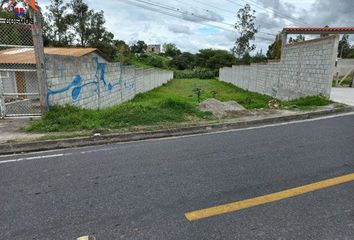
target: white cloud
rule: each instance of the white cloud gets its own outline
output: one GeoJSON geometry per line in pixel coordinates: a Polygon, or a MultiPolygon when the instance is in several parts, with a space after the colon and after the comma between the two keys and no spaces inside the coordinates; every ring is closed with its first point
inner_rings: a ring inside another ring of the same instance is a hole
{"type": "Polygon", "coordinates": [[[168,27],[168,30],[174,33],[193,34],[192,33],[192,32],[189,26],[185,25],[181,25],[173,24],[168,27]]]}
{"type": "MultiPolygon", "coordinates": [[[[222,28],[232,29],[232,27],[219,22],[234,24],[236,20],[235,16],[239,8],[244,5],[244,2],[221,0],[200,0],[196,1],[184,0],[167,0],[163,1],[153,0],[143,0],[155,3],[160,4],[176,10],[174,11],[161,8],[160,11],[168,11],[170,14],[180,16],[178,18],[147,10],[133,5],[127,4],[128,0],[113,0],[99,1],[89,0],[88,2],[91,8],[104,11],[106,18],[108,30],[114,33],[116,38],[124,40],[128,42],[141,39],[148,43],[158,43],[171,42],[175,44],[184,51],[190,51],[195,52],[202,48],[231,49],[235,41],[236,33],[219,29],[216,31],[203,31],[206,27],[211,29],[211,25],[216,25],[222,28]],[[205,27],[206,20],[210,20],[205,27]]],[[[307,22],[307,26],[342,25],[346,26],[350,25],[354,25],[354,20],[352,16],[352,10],[354,6],[353,0],[342,0],[335,3],[331,0],[256,0],[259,4],[250,6],[258,12],[256,14],[257,18],[256,23],[260,28],[260,32],[256,37],[256,44],[258,50],[262,49],[266,51],[271,41],[266,39],[274,39],[276,34],[280,32],[283,27],[291,25],[301,25],[292,20],[297,18],[299,22],[307,22]],[[272,9],[275,9],[276,15],[272,9]]],[[[44,0],[39,3],[43,6],[48,4],[49,0],[44,0]]]]}

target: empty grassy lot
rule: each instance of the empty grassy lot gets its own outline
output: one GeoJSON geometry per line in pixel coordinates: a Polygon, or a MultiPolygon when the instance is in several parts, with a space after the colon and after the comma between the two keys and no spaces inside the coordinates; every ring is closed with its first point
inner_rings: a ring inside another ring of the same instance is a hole
{"type": "MultiPolygon", "coordinates": [[[[196,79],[174,79],[163,86],[146,93],[137,95],[134,99],[121,105],[101,110],[91,110],[81,109],[75,106],[57,107],[53,107],[47,115],[42,119],[28,127],[26,131],[35,132],[62,132],[82,130],[105,129],[118,129],[139,126],[151,126],[166,123],[195,122],[214,119],[211,114],[202,112],[197,109],[198,99],[192,90],[199,88],[203,90],[201,101],[213,97],[222,101],[236,101],[248,109],[256,109],[267,108],[269,101],[273,98],[266,96],[242,90],[230,84],[219,81],[215,79],[206,80],[196,79]]],[[[312,97],[289,102],[282,102],[283,108],[290,108],[307,109],[316,106],[320,106],[327,105],[331,103],[328,99],[320,97],[312,97]]]]}

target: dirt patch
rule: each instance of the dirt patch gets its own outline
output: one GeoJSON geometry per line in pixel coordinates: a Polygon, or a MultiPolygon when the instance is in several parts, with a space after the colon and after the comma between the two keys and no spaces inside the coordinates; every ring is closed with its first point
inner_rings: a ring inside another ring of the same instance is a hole
{"type": "Polygon", "coordinates": [[[226,117],[232,113],[233,114],[243,112],[247,112],[247,110],[242,106],[236,102],[235,101],[223,102],[213,98],[211,99],[206,100],[199,104],[198,108],[200,111],[207,112],[211,112],[215,117],[220,118],[226,117]]]}
{"type": "Polygon", "coordinates": [[[31,134],[24,132],[24,128],[30,124],[33,120],[29,119],[6,119],[4,120],[0,119],[0,144],[3,143],[7,143],[5,142],[16,140],[16,139],[31,140],[40,137],[45,135],[43,134],[31,134]]]}

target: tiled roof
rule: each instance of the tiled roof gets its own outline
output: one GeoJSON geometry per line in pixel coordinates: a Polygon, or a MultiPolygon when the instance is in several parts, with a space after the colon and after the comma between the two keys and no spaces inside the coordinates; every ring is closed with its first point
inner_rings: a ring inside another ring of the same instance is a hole
{"type": "MultiPolygon", "coordinates": [[[[34,50],[31,48],[10,48],[12,49],[8,49],[0,51],[0,64],[34,64],[36,63],[35,59],[34,50]]],[[[75,57],[81,57],[97,51],[97,49],[95,48],[44,48],[44,53],[50,55],[70,56],[75,57]]]]}
{"type": "Polygon", "coordinates": [[[284,28],[283,31],[286,32],[297,32],[301,31],[306,32],[312,32],[316,31],[331,32],[335,33],[338,32],[354,32],[354,27],[293,27],[289,28],[284,28]]]}

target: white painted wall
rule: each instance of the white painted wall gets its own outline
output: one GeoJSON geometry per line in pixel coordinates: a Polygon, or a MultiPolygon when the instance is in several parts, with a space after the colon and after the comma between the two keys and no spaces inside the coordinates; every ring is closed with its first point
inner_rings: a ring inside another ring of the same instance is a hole
{"type": "Polygon", "coordinates": [[[15,72],[6,72],[0,71],[1,79],[3,87],[3,93],[17,93],[17,89],[16,80],[15,72]]]}

